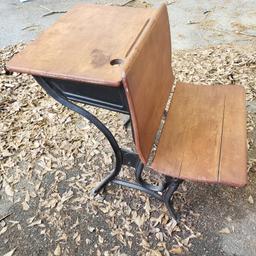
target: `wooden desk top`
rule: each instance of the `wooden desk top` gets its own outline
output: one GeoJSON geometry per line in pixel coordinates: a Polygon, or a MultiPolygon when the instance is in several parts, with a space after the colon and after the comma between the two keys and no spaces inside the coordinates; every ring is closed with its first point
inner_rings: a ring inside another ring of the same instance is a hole
{"type": "Polygon", "coordinates": [[[107,6],[97,5],[79,4],[60,18],[56,23],[44,32],[33,42],[28,45],[22,52],[17,54],[7,65],[8,70],[22,73],[26,73],[38,76],[50,77],[85,82],[115,86],[119,86],[122,79],[121,70],[119,65],[114,65],[116,59],[127,60],[131,51],[132,51],[141,35],[158,10],[154,8],[141,9],[137,8],[107,6]]]}

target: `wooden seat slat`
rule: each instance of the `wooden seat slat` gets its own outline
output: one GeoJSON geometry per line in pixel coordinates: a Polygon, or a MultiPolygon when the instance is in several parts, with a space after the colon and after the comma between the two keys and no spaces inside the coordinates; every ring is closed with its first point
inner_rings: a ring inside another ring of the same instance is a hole
{"type": "Polygon", "coordinates": [[[245,116],[245,101],[244,90],[239,86],[202,86],[179,83],[176,88],[167,119],[161,135],[160,140],[152,166],[155,169],[167,175],[184,179],[217,183],[223,183],[236,186],[241,186],[246,184],[246,162],[247,158],[245,116]]]}
{"type": "MultiPolygon", "coordinates": [[[[247,163],[247,143],[246,122],[246,118],[245,95],[244,90],[238,87],[233,88],[230,96],[226,97],[225,106],[225,118],[223,126],[223,134],[221,154],[220,164],[219,179],[219,183],[238,184],[245,184],[247,179],[247,173],[246,169],[247,163]]],[[[228,88],[226,88],[226,94],[229,94],[228,88]]]]}

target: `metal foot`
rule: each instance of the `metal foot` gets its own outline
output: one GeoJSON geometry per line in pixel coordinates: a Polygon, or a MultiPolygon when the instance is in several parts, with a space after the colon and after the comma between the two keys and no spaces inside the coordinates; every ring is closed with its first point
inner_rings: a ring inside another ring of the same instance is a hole
{"type": "Polygon", "coordinates": [[[120,173],[121,167],[121,165],[117,164],[119,165],[116,165],[115,169],[99,183],[91,192],[92,195],[95,196],[101,192],[108,184],[114,180],[116,176],[120,173]]]}

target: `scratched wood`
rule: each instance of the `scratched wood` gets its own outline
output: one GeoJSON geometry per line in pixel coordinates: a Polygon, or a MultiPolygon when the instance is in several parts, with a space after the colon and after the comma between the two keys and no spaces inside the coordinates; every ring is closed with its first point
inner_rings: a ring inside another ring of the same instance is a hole
{"type": "Polygon", "coordinates": [[[84,82],[89,82],[113,86],[119,86],[121,81],[121,71],[119,65],[111,65],[112,61],[116,59],[125,60],[143,29],[157,9],[153,8],[136,8],[98,5],[79,4],[64,15],[52,26],[40,35],[35,41],[30,44],[20,53],[15,56],[7,65],[7,69],[14,71],[41,76],[52,77],[62,79],[66,79],[84,82]]]}
{"type": "MultiPolygon", "coordinates": [[[[166,5],[155,8],[143,9],[120,7],[80,4],[74,8],[62,17],[36,40],[30,44],[7,64],[7,69],[28,74],[100,84],[107,86],[119,86],[123,83],[127,97],[133,125],[136,148],[142,161],[146,163],[149,157],[174,78],[170,64],[171,60],[171,46],[168,16],[166,5]]],[[[198,181],[221,183],[237,186],[243,186],[246,182],[246,160],[247,162],[245,96],[242,88],[238,86],[197,86],[189,84],[179,83],[176,88],[171,106],[160,140],[152,166],[155,170],[170,176],[198,181]]]]}
{"type": "Polygon", "coordinates": [[[247,161],[245,109],[245,97],[243,88],[238,86],[201,86],[179,83],[176,87],[173,100],[170,109],[160,140],[152,166],[155,169],[170,176],[197,181],[201,181],[217,183],[223,183],[235,186],[242,186],[246,184],[246,165],[247,161]]]}
{"type": "Polygon", "coordinates": [[[129,104],[134,131],[136,147],[141,159],[144,163],[148,160],[155,138],[169,95],[174,80],[171,67],[171,47],[169,26],[168,15],[166,5],[162,5],[158,10],[155,16],[151,19],[134,48],[130,53],[128,58],[124,65],[124,85],[129,104]]]}

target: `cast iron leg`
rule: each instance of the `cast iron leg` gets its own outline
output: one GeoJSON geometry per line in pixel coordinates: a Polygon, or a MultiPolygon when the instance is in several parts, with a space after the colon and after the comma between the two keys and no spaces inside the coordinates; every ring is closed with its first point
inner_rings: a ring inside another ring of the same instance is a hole
{"type": "Polygon", "coordinates": [[[144,165],[137,167],[135,172],[136,180],[141,186],[142,186],[150,190],[157,192],[161,192],[165,189],[166,185],[166,183],[158,185],[159,186],[149,184],[143,180],[142,175],[143,170],[144,166],[144,165]]]}
{"type": "Polygon", "coordinates": [[[91,193],[95,196],[100,192],[111,182],[115,179],[120,172],[122,165],[123,164],[117,163],[116,164],[116,165],[112,172],[107,176],[93,189],[91,193]]]}
{"type": "Polygon", "coordinates": [[[170,217],[173,218],[177,221],[179,220],[179,218],[176,213],[173,206],[173,198],[172,198],[174,193],[178,188],[179,186],[182,182],[182,180],[178,179],[171,179],[171,181],[169,177],[166,178],[170,180],[169,183],[168,187],[166,189],[163,194],[163,201],[165,204],[168,210],[170,217]]]}
{"type": "Polygon", "coordinates": [[[58,86],[52,86],[46,81],[43,78],[39,77],[35,77],[36,81],[44,88],[46,92],[58,102],[77,113],[81,115],[87,119],[97,127],[105,136],[109,142],[114,152],[116,160],[116,165],[113,171],[92,191],[94,195],[98,193],[110,182],[120,173],[122,164],[122,152],[117,142],[112,134],[105,125],[92,114],[86,110],[73,103],[66,98],[63,94],[57,87],[58,86]]]}

